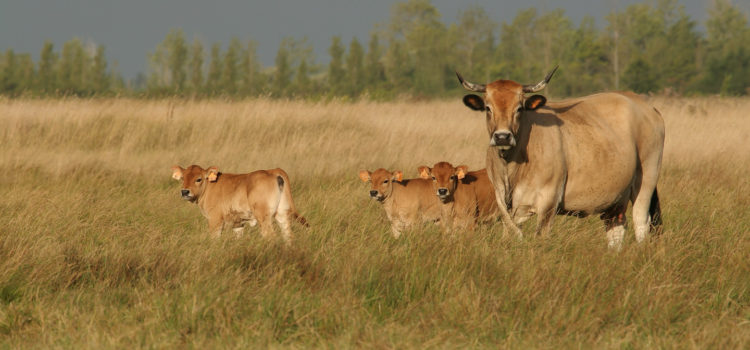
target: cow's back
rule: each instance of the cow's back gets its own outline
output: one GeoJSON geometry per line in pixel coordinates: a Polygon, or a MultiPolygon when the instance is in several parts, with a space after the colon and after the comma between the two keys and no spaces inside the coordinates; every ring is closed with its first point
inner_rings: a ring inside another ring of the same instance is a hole
{"type": "Polygon", "coordinates": [[[205,195],[204,207],[221,208],[222,213],[251,211],[256,207],[264,205],[272,205],[274,201],[278,201],[279,184],[277,179],[279,175],[275,174],[270,171],[263,170],[260,170],[245,174],[226,174],[222,173],[215,183],[209,183],[205,195]]]}
{"type": "Polygon", "coordinates": [[[439,201],[433,189],[431,181],[419,178],[407,179],[393,184],[393,190],[392,194],[393,208],[399,212],[407,215],[420,217],[424,220],[429,221],[433,221],[439,219],[440,215],[439,201]]]}

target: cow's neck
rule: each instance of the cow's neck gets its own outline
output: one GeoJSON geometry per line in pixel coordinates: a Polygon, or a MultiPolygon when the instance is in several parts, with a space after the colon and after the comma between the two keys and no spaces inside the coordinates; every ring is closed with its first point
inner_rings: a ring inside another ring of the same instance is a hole
{"type": "Polygon", "coordinates": [[[203,191],[201,195],[196,202],[200,209],[205,212],[208,208],[205,207],[205,205],[207,198],[211,195],[212,189],[216,183],[208,183],[203,191]]]}
{"type": "Polygon", "coordinates": [[[525,164],[522,159],[523,155],[517,147],[510,150],[500,151],[496,147],[488,147],[487,162],[487,172],[494,187],[501,192],[507,207],[511,205],[511,200],[516,181],[517,176],[525,164]]]}
{"type": "Polygon", "coordinates": [[[392,182],[392,180],[390,185],[391,187],[390,193],[386,196],[382,202],[382,204],[387,211],[390,211],[394,204],[394,186],[392,182]]]}

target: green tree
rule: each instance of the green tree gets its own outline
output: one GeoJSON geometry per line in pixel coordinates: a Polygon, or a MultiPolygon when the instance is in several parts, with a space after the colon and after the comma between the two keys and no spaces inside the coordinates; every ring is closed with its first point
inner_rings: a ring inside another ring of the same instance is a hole
{"type": "Polygon", "coordinates": [[[288,42],[292,39],[288,38],[284,38],[277,52],[275,60],[275,70],[273,80],[273,86],[272,91],[275,96],[286,96],[288,92],[287,90],[289,86],[292,74],[289,55],[288,42]]]}
{"type": "Polygon", "coordinates": [[[239,71],[242,95],[257,96],[260,92],[264,90],[264,80],[261,71],[261,66],[257,56],[257,43],[253,41],[249,41],[240,61],[239,71]]]}
{"type": "Polygon", "coordinates": [[[571,36],[568,49],[561,65],[566,73],[561,81],[555,76],[557,91],[562,96],[580,96],[607,89],[609,85],[610,62],[600,39],[600,35],[595,28],[595,21],[593,17],[585,16],[579,26],[571,36]]]}
{"type": "Polygon", "coordinates": [[[222,93],[221,86],[222,64],[220,44],[214,43],[211,48],[210,60],[209,67],[207,75],[206,84],[207,93],[210,95],[218,95],[222,93]]]}
{"type": "Polygon", "coordinates": [[[0,67],[3,67],[0,71],[0,93],[12,96],[16,94],[20,90],[17,71],[18,70],[15,52],[11,49],[7,49],[4,55],[0,67]]]}
{"type": "MultiPolygon", "coordinates": [[[[411,71],[410,81],[408,85],[412,87],[412,92],[422,95],[434,95],[442,93],[447,85],[455,86],[455,78],[450,70],[454,61],[452,52],[453,44],[447,34],[447,30],[441,20],[441,15],[429,0],[410,0],[402,3],[397,3],[392,7],[388,33],[390,38],[391,46],[397,43],[402,43],[397,50],[390,52],[391,73],[411,71]],[[402,55],[409,58],[404,61],[398,62],[393,59],[402,55]]],[[[401,91],[401,85],[394,84],[399,78],[389,73],[389,81],[401,91]]]]}
{"type": "Polygon", "coordinates": [[[167,51],[163,43],[158,44],[153,53],[149,53],[149,72],[147,80],[147,88],[149,92],[159,94],[164,93],[170,84],[169,77],[167,51]]]}
{"type": "Polygon", "coordinates": [[[706,59],[706,66],[701,85],[701,91],[708,93],[720,93],[724,95],[740,95],[749,93],[750,83],[750,30],[747,15],[742,12],[728,0],[715,0],[709,12],[709,18],[706,23],[708,53],[706,59]]]}
{"type": "MultiPolygon", "coordinates": [[[[649,4],[642,3],[628,6],[623,12],[613,12],[607,18],[609,23],[608,30],[612,35],[610,39],[605,45],[610,49],[613,68],[613,84],[615,89],[619,89],[621,80],[633,81],[639,79],[635,77],[623,77],[623,67],[629,68],[630,73],[635,72],[642,63],[638,63],[631,67],[634,60],[651,60],[648,54],[652,52],[662,51],[666,49],[664,43],[665,39],[666,25],[663,14],[658,12],[649,4]]],[[[649,72],[654,75],[659,75],[657,70],[649,68],[649,72]]],[[[658,91],[659,86],[653,88],[658,91]]],[[[655,82],[659,84],[659,78],[655,82]]]]}
{"type": "Polygon", "coordinates": [[[17,80],[19,84],[19,88],[20,92],[24,93],[32,91],[34,87],[35,75],[35,70],[33,61],[30,54],[26,53],[16,55],[17,65],[17,80]]]}
{"type": "Polygon", "coordinates": [[[54,44],[50,41],[45,41],[44,45],[40,54],[40,58],[38,63],[37,86],[36,90],[43,94],[48,94],[54,92],[56,89],[56,74],[55,67],[57,64],[58,57],[54,50],[54,44]]]}
{"type": "Polygon", "coordinates": [[[623,82],[627,88],[639,93],[655,92],[659,86],[657,79],[651,67],[647,62],[647,61],[641,58],[638,58],[631,61],[624,73],[623,82]]]}
{"type": "Polygon", "coordinates": [[[188,61],[189,69],[189,82],[190,90],[194,94],[200,94],[203,90],[203,77],[204,51],[202,42],[196,38],[194,40],[190,50],[190,56],[188,61]]]}
{"type": "MultiPolygon", "coordinates": [[[[539,67],[532,77],[528,77],[528,82],[537,81],[548,71],[557,65],[561,64],[567,67],[566,54],[575,35],[575,30],[570,21],[564,14],[563,9],[557,9],[552,11],[543,13],[533,24],[533,31],[535,35],[533,45],[536,49],[537,57],[538,62],[535,66],[539,67]]],[[[546,88],[545,93],[551,95],[564,88],[568,79],[565,68],[559,72],[557,78],[558,84],[551,84],[546,88]]],[[[536,60],[533,56],[528,58],[532,60],[536,60]]]]}
{"type": "Polygon", "coordinates": [[[103,46],[99,45],[96,50],[93,60],[93,64],[91,68],[91,80],[90,78],[92,93],[103,94],[110,92],[110,77],[107,72],[107,62],[105,56],[105,49],[103,46]]]}
{"type": "Polygon", "coordinates": [[[88,57],[84,51],[83,45],[79,39],[75,38],[63,44],[58,72],[58,81],[61,92],[65,95],[81,95],[85,93],[85,81],[84,76],[86,67],[90,66],[88,57]]]}
{"type": "Polygon", "coordinates": [[[183,29],[171,29],[165,40],[164,46],[166,47],[167,55],[167,60],[168,70],[170,74],[169,80],[172,91],[178,93],[183,91],[186,79],[186,69],[188,49],[184,37],[183,29]]]}
{"type": "Polygon", "coordinates": [[[239,79],[238,70],[238,60],[241,55],[243,50],[242,45],[236,37],[231,39],[230,43],[223,57],[223,66],[221,76],[221,82],[220,84],[223,91],[228,94],[233,95],[237,93],[238,77],[239,79]]]}
{"type": "Polygon", "coordinates": [[[362,46],[355,36],[350,43],[347,57],[346,58],[346,74],[348,82],[346,87],[347,93],[351,96],[358,96],[364,88],[365,80],[365,73],[363,64],[364,56],[364,51],[362,46]]]}
{"type": "Polygon", "coordinates": [[[489,81],[493,78],[490,74],[489,68],[492,64],[493,56],[495,45],[495,37],[494,32],[496,27],[496,23],[490,19],[483,8],[476,6],[471,6],[459,13],[457,25],[451,27],[451,31],[456,38],[455,52],[457,56],[456,69],[460,70],[462,74],[485,81],[489,81]]]}
{"type": "Polygon", "coordinates": [[[295,95],[299,97],[303,97],[307,96],[312,92],[311,85],[311,81],[309,77],[308,65],[306,59],[304,59],[298,64],[297,71],[294,77],[293,86],[295,95]]]}
{"type": "Polygon", "coordinates": [[[337,36],[334,36],[328,51],[331,58],[328,69],[328,84],[330,93],[334,95],[342,95],[346,93],[346,84],[347,86],[345,71],[343,65],[344,48],[341,42],[341,38],[337,36]]]}
{"type": "Polygon", "coordinates": [[[409,63],[409,57],[405,44],[401,41],[393,40],[388,47],[384,60],[385,72],[389,86],[392,87],[391,92],[395,93],[404,92],[409,92],[413,86],[413,79],[414,69],[413,65],[409,63]]]}
{"type": "Polygon", "coordinates": [[[533,77],[538,80],[538,76],[534,76],[536,72],[543,70],[537,59],[538,55],[534,46],[534,38],[533,25],[538,16],[536,8],[530,8],[525,10],[519,11],[510,24],[502,23],[500,31],[500,42],[496,48],[495,63],[491,68],[491,76],[518,81],[529,81],[533,77]]]}
{"type": "Polygon", "coordinates": [[[386,81],[385,68],[382,62],[382,51],[377,33],[373,32],[370,37],[368,45],[368,50],[364,60],[365,89],[368,90],[371,94],[379,90],[382,85],[386,81]]]}
{"type": "Polygon", "coordinates": [[[662,84],[680,93],[684,93],[690,89],[694,90],[699,71],[698,62],[698,57],[702,52],[702,40],[696,29],[696,23],[687,16],[682,5],[672,12],[663,12],[667,25],[664,41],[664,50],[660,52],[659,48],[652,49],[649,56],[653,59],[659,70],[658,78],[662,84]],[[666,55],[662,52],[670,53],[666,55]]]}

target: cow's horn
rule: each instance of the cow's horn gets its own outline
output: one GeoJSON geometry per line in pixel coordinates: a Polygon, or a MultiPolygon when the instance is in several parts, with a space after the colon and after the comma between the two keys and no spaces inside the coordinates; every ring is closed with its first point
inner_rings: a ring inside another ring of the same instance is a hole
{"type": "Polygon", "coordinates": [[[555,67],[552,71],[548,73],[544,79],[535,85],[524,85],[523,88],[523,92],[526,93],[532,93],[537,92],[545,88],[547,84],[559,66],[555,66],[555,67]]]}
{"type": "Polygon", "coordinates": [[[464,88],[470,91],[477,92],[486,92],[486,85],[472,83],[465,80],[463,78],[456,70],[456,74],[459,80],[464,88]]]}

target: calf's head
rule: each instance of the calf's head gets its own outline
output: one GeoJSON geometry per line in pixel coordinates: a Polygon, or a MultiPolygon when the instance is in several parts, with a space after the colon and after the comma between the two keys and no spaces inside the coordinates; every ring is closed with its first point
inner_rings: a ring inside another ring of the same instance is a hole
{"type": "Polygon", "coordinates": [[[433,187],[435,190],[436,194],[442,202],[446,202],[450,201],[460,181],[465,177],[468,170],[467,166],[463,165],[456,167],[447,162],[440,162],[435,164],[432,168],[425,166],[421,166],[417,169],[422,179],[432,179],[433,187]]]}
{"type": "Polygon", "coordinates": [[[399,171],[390,172],[382,168],[381,168],[371,172],[364,170],[359,171],[359,176],[362,181],[371,183],[369,194],[371,198],[379,201],[383,201],[392,193],[394,181],[401,181],[403,177],[403,173],[399,171]]]}
{"type": "Polygon", "coordinates": [[[182,187],[180,191],[180,195],[184,199],[192,202],[197,201],[199,197],[203,194],[208,183],[217,181],[220,174],[217,167],[213,166],[203,170],[199,165],[192,165],[184,169],[181,167],[176,165],[171,168],[172,172],[172,177],[176,180],[182,182],[182,187]]]}
{"type": "Polygon", "coordinates": [[[544,89],[558,67],[555,67],[543,80],[534,85],[522,85],[516,82],[508,80],[498,80],[489,84],[477,84],[466,81],[457,71],[457,76],[463,87],[470,91],[484,93],[484,98],[474,94],[466,95],[463,99],[464,104],[472,110],[485,111],[487,127],[490,138],[490,145],[502,150],[509,150],[517,144],[516,138],[523,112],[527,110],[535,110],[543,106],[546,102],[546,97],[539,95],[525,97],[525,93],[533,93],[544,89]]]}

